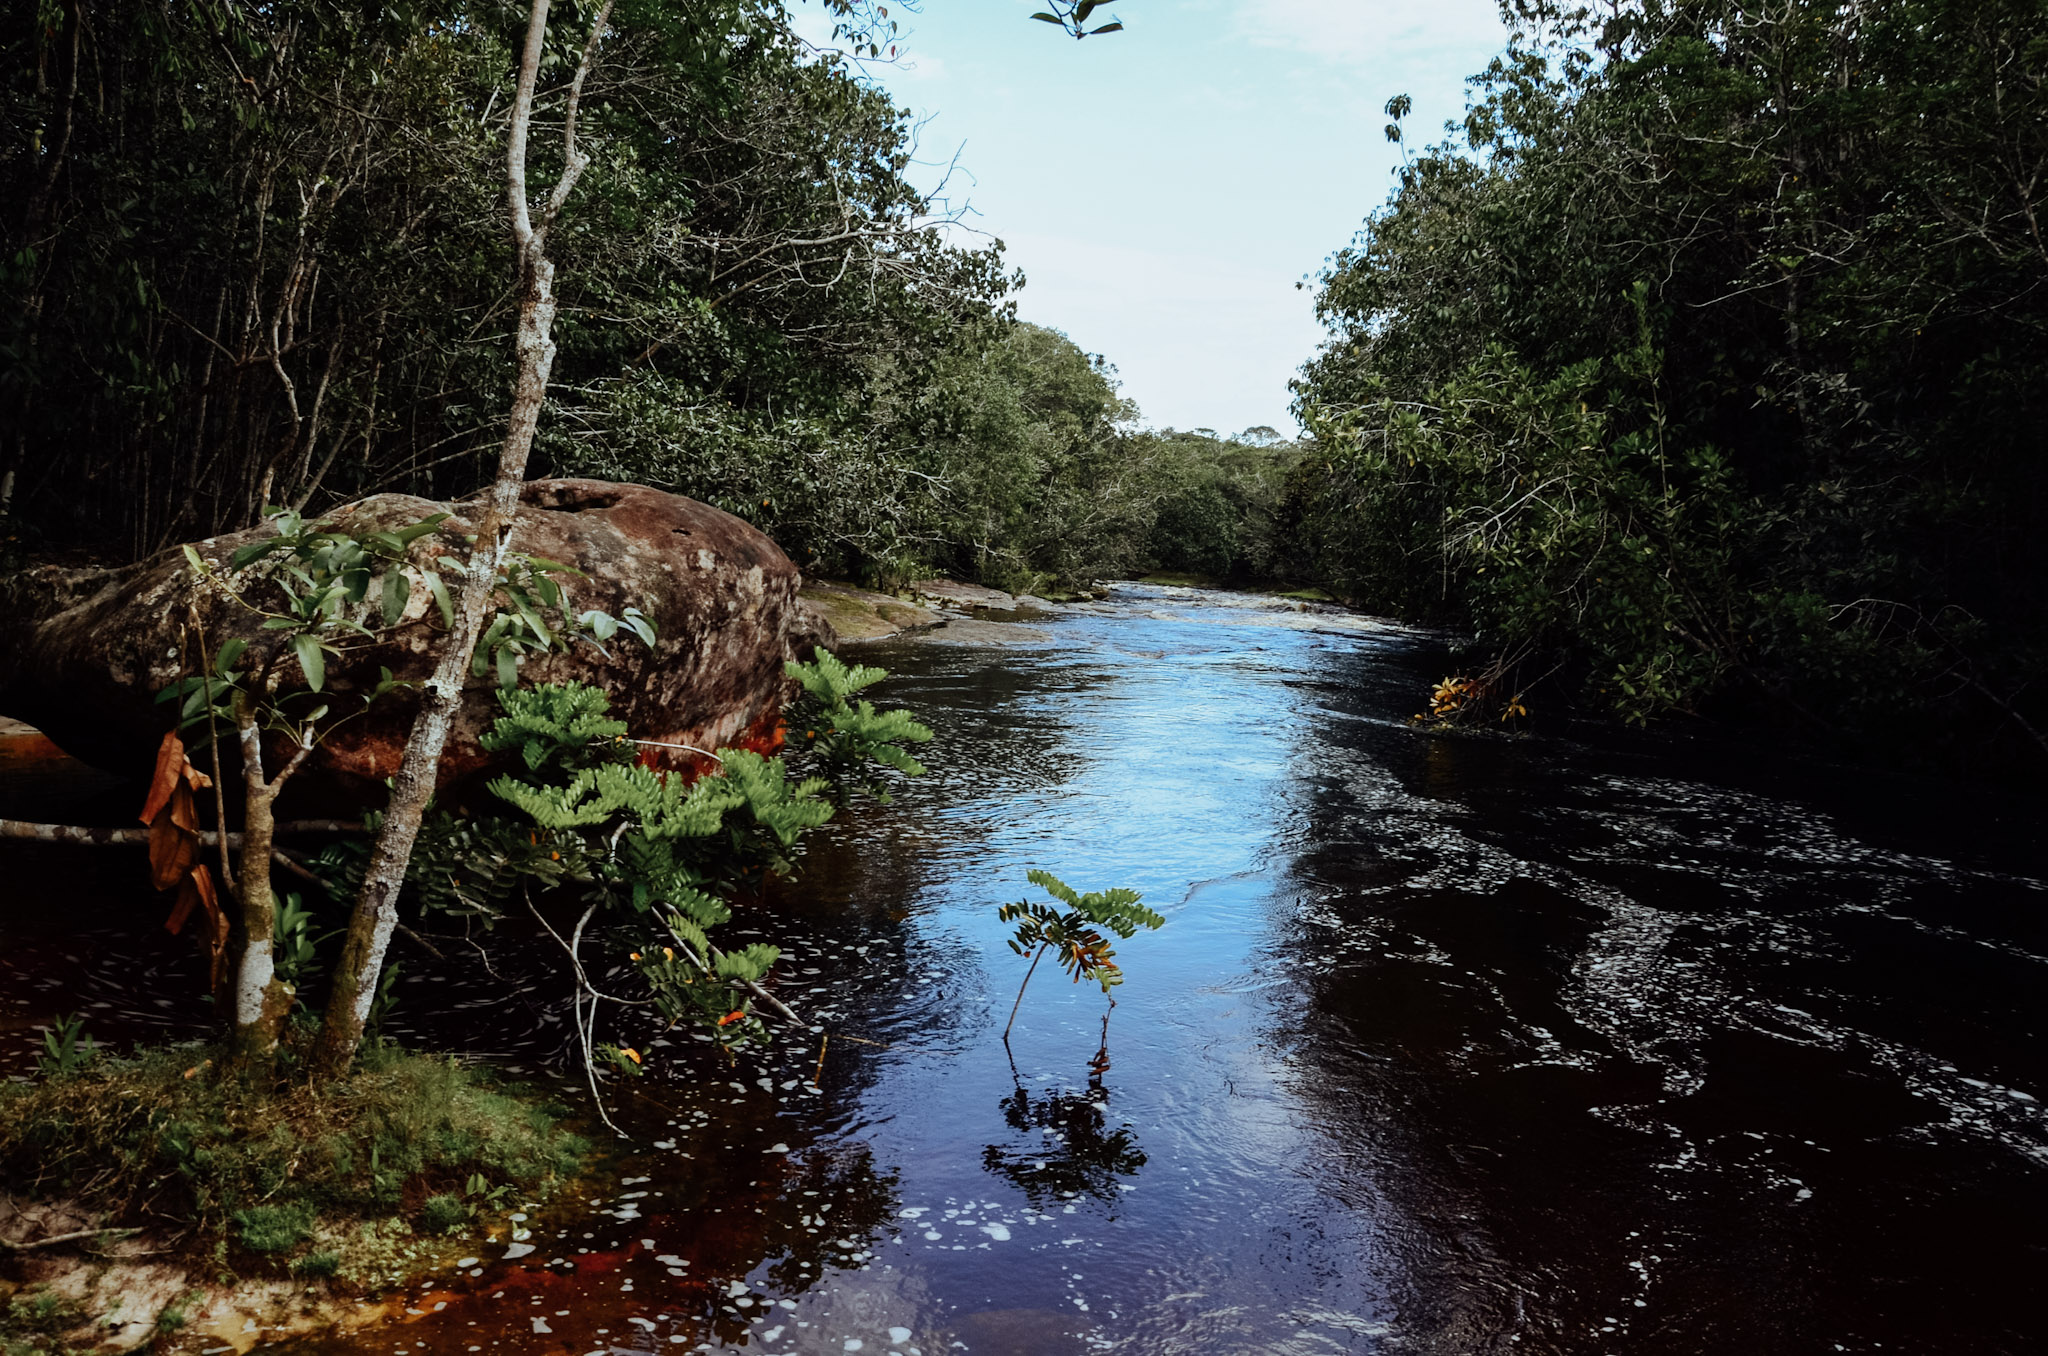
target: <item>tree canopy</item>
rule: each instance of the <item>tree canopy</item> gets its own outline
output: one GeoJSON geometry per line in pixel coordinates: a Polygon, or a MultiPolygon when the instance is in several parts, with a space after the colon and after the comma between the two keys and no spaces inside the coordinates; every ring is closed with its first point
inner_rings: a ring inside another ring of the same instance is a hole
{"type": "Polygon", "coordinates": [[[1306,549],[1320,571],[1369,604],[1469,627],[1481,637],[1496,709],[1545,675],[1631,719],[1745,701],[1833,731],[1918,728],[1957,746],[2039,741],[2048,623],[2033,561],[2045,511],[2040,409],[2048,356],[2048,255],[2039,232],[2040,166],[2048,156],[2048,8],[2034,0],[1908,0],[1883,6],[1702,0],[1632,0],[1610,7],[1513,0],[1511,46],[1481,77],[1463,129],[1406,157],[1393,196],[1323,274],[1317,307],[1332,336],[1297,384],[1298,412],[1318,438],[1312,471],[1297,483],[1306,549]]]}

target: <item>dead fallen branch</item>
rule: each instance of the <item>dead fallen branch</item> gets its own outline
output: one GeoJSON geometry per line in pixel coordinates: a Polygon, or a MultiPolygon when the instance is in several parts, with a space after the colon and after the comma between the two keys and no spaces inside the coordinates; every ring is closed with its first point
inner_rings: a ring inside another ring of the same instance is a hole
{"type": "MultiPolygon", "coordinates": [[[[150,830],[145,827],[78,826],[0,819],[0,839],[18,839],[78,845],[148,846],[150,830]]],[[[274,831],[279,835],[357,833],[364,829],[359,821],[322,819],[285,822],[277,824],[274,831]]],[[[217,845],[220,837],[217,831],[201,830],[197,836],[207,846],[217,845]]],[[[229,847],[240,848],[242,834],[230,833],[226,836],[229,847]]]]}

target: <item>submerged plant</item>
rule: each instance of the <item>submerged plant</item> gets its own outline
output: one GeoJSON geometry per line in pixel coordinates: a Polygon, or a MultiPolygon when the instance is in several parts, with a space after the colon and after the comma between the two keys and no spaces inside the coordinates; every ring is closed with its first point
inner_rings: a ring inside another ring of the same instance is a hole
{"type": "Polygon", "coordinates": [[[1084,978],[1096,981],[1114,1008],[1113,988],[1124,980],[1105,930],[1127,940],[1142,926],[1156,930],[1166,921],[1160,914],[1142,905],[1138,891],[1121,888],[1081,895],[1049,872],[1033,869],[1026,878],[1049,893],[1058,904],[1025,900],[1000,906],[999,920],[1017,923],[1008,945],[1018,954],[1033,957],[1002,1035],[1006,1043],[1027,986],[1039,963],[1049,951],[1057,953],[1058,963],[1077,984],[1084,978]]]}

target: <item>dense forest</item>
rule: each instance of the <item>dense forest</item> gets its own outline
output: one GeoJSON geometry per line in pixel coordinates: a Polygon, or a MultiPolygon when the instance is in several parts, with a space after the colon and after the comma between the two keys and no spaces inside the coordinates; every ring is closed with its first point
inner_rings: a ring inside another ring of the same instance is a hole
{"type": "MultiPolygon", "coordinates": [[[[1511,45],[1478,79],[1465,126],[1406,156],[1394,195],[1323,275],[1318,309],[1334,336],[1297,383],[1297,411],[1316,439],[1292,501],[1308,566],[1366,605],[1463,628],[1479,636],[1472,684],[1443,695],[1491,718],[1542,683],[1634,721],[1679,711],[1741,711],[1860,742],[2038,768],[2048,721],[2048,623],[2037,553],[2048,510],[2042,427],[2048,335],[2048,251],[2040,227],[2048,138],[2048,7],[2035,0],[1898,0],[1886,4],[1639,0],[1597,7],[1514,0],[1511,45]]],[[[1405,143],[1398,97],[1388,135],[1405,143]]]]}
{"type": "MultiPolygon", "coordinates": [[[[6,140],[0,148],[0,297],[1,508],[29,553],[83,548],[132,558],[253,522],[267,503],[309,512],[393,488],[444,499],[487,481],[504,420],[516,295],[503,219],[502,121],[523,13],[498,4],[359,5],[302,0],[285,5],[48,5],[5,28],[6,140]]],[[[1211,438],[1141,433],[1106,364],[1054,333],[1014,322],[1000,243],[960,244],[912,182],[909,118],[844,59],[802,41],[773,0],[621,6],[581,100],[581,134],[595,159],[551,244],[562,277],[557,361],[531,473],[626,478],[702,497],[763,527],[810,570],[886,583],[936,569],[1019,588],[1125,573],[1162,559],[1176,568],[1259,569],[1281,451],[1211,438]]],[[[588,17],[561,6],[543,75],[560,80],[588,17]]]]}

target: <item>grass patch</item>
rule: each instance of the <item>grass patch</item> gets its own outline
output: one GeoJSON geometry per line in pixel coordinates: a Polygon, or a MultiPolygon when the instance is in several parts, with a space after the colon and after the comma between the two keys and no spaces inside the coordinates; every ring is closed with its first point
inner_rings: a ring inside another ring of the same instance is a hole
{"type": "Polygon", "coordinates": [[[1335,604],[1339,600],[1321,588],[1309,587],[1300,589],[1281,591],[1273,596],[1291,600],[1335,604]]]}
{"type": "Polygon", "coordinates": [[[560,1109],[537,1104],[491,1074],[447,1059],[380,1045],[366,1047],[355,1073],[317,1088],[290,1079],[296,1063],[287,1051],[277,1079],[256,1083],[220,1071],[220,1051],[194,1048],[146,1050],[127,1058],[105,1058],[33,1085],[0,1087],[0,1183],[18,1193],[71,1200],[111,1225],[176,1219],[191,1225],[182,1247],[260,1272],[346,1275],[350,1268],[331,1240],[373,1235],[387,1249],[391,1231],[411,1232],[400,1218],[417,1213],[434,1233],[472,1226],[481,1209],[510,1194],[538,1199],[578,1169],[589,1146],[559,1124],[560,1109]]]}
{"type": "Polygon", "coordinates": [[[450,1194],[438,1194],[425,1199],[420,1210],[420,1227],[425,1233],[444,1234],[455,1232],[468,1224],[471,1218],[471,1210],[460,1197],[450,1194]]]}

